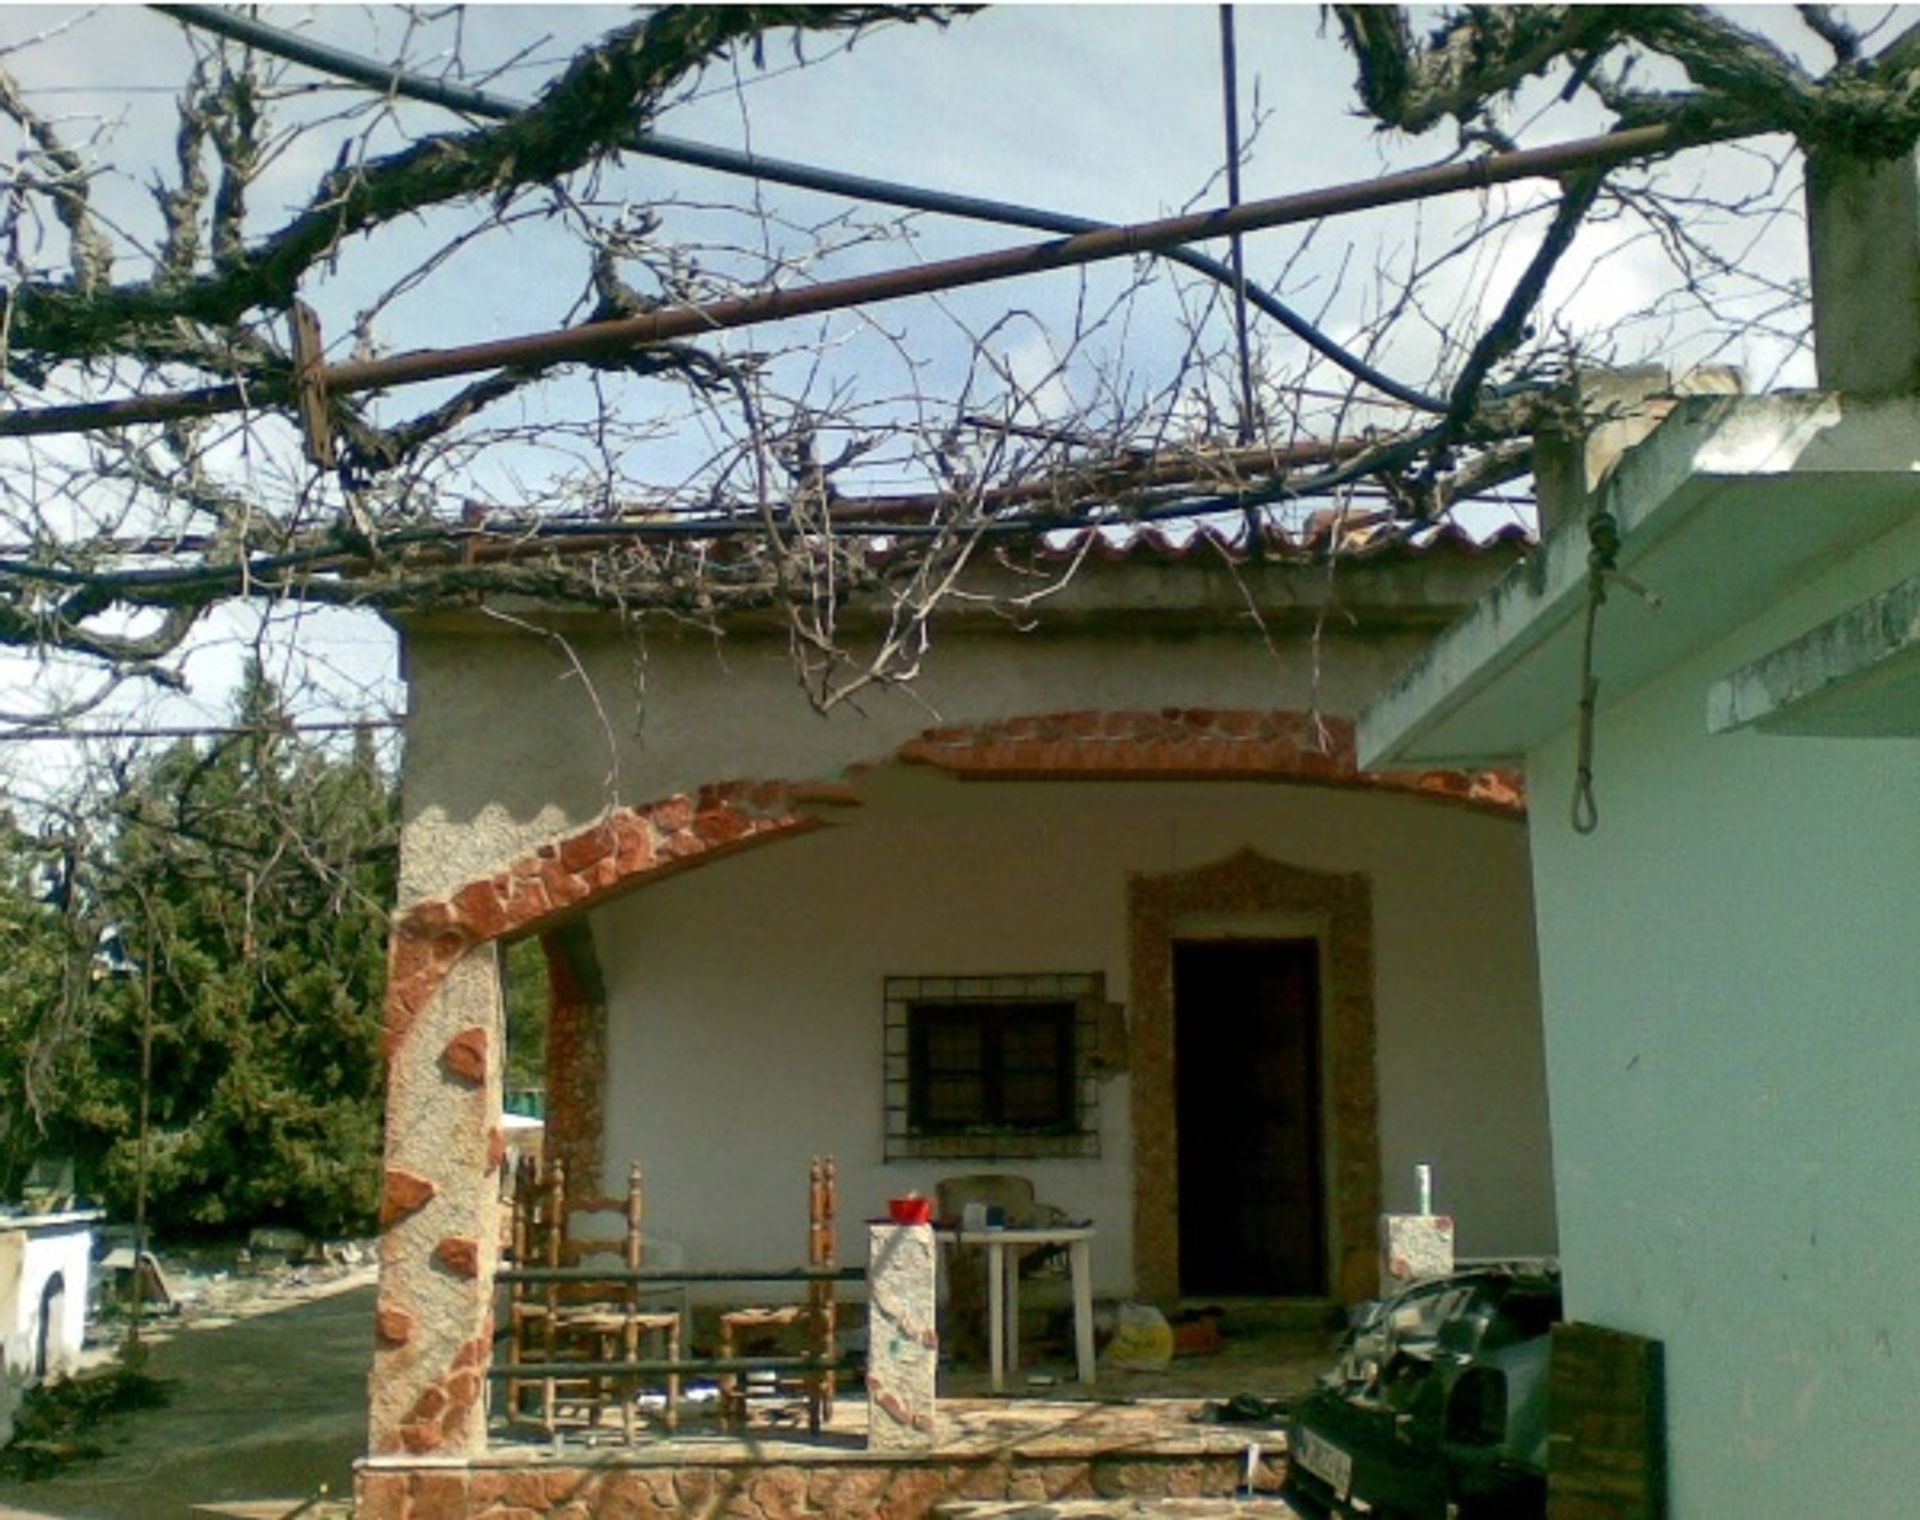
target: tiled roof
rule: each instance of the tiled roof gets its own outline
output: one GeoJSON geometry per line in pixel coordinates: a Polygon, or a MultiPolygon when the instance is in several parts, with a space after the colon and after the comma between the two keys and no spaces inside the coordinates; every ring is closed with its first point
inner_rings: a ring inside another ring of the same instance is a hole
{"type": "Polygon", "coordinates": [[[1048,559],[1069,560],[1083,553],[1106,562],[1170,563],[1223,558],[1239,564],[1253,558],[1284,561],[1415,558],[1441,554],[1471,556],[1535,543],[1535,534],[1519,523],[1508,523],[1485,535],[1476,535],[1450,521],[1418,525],[1384,512],[1345,513],[1329,510],[1314,513],[1296,530],[1270,520],[1263,522],[1259,547],[1250,550],[1244,526],[1229,534],[1211,526],[1175,532],[1155,526],[1075,529],[1044,539],[1038,553],[1048,559]]]}

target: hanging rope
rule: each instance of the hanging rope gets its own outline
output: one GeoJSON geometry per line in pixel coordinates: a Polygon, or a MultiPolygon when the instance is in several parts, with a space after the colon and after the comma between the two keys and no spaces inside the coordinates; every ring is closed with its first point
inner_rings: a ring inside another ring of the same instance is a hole
{"type": "Polygon", "coordinates": [[[1594,672],[1595,635],[1599,613],[1607,598],[1609,583],[1616,580],[1656,610],[1660,605],[1659,596],[1616,568],[1622,539],[1617,521],[1611,514],[1597,505],[1589,513],[1588,591],[1581,661],[1580,694],[1578,705],[1575,782],[1571,807],[1571,825],[1578,834],[1589,835],[1596,830],[1599,819],[1593,772],[1596,706],[1599,682],[1594,672]]]}
{"type": "Polygon", "coordinates": [[[1575,781],[1570,820],[1576,833],[1590,835],[1598,826],[1598,810],[1594,792],[1593,769],[1594,723],[1598,684],[1594,671],[1595,632],[1599,612],[1607,597],[1607,576],[1614,572],[1620,540],[1617,522],[1609,513],[1597,509],[1589,514],[1588,591],[1583,642],[1577,731],[1575,781]]]}

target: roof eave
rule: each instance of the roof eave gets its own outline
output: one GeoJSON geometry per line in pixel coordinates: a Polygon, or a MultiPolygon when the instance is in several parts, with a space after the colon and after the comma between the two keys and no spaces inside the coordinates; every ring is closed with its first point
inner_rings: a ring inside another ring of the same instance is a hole
{"type": "MultiPolygon", "coordinates": [[[[1594,670],[1607,701],[1616,701],[1680,659],[1711,644],[1804,581],[1808,566],[1883,533],[1920,509],[1920,398],[1857,401],[1830,393],[1787,393],[1768,396],[1689,399],[1624,460],[1597,497],[1619,528],[1618,572],[1652,595],[1643,598],[1615,579],[1598,620],[1594,670]]],[[[1368,767],[1512,764],[1575,722],[1589,587],[1589,535],[1586,521],[1575,519],[1556,532],[1530,561],[1510,572],[1361,715],[1358,739],[1360,763],[1368,767]]]]}

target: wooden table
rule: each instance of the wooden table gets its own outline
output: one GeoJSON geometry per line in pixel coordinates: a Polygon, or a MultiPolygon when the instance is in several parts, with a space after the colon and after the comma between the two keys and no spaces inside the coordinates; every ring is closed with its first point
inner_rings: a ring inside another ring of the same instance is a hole
{"type": "Polygon", "coordinates": [[[986,1253],[991,1384],[994,1391],[1003,1391],[1007,1367],[1018,1365],[1019,1308],[1018,1304],[1020,1247],[1064,1247],[1068,1250],[1073,1299],[1077,1372],[1080,1383],[1092,1386],[1096,1376],[1094,1350],[1090,1263],[1090,1246],[1095,1228],[1090,1224],[1075,1225],[938,1229],[941,1241],[962,1248],[980,1245],[986,1253]]]}

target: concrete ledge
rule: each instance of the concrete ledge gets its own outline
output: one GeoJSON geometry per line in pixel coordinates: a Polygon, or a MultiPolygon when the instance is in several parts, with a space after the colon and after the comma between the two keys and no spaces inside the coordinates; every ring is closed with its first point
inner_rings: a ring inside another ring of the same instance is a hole
{"type": "MultiPolygon", "coordinates": [[[[1595,664],[1602,708],[1772,605],[1806,577],[1807,567],[1874,538],[1920,511],[1920,401],[1909,398],[1864,402],[1821,392],[1746,398],[1688,399],[1644,443],[1629,452],[1598,497],[1621,531],[1618,569],[1663,599],[1657,608],[1616,586],[1599,617],[1595,664]]],[[[1590,549],[1584,521],[1557,530],[1531,562],[1510,573],[1363,714],[1357,730],[1362,767],[1496,765],[1522,758],[1576,719],[1590,549]]]]}
{"type": "Polygon", "coordinates": [[[1920,734],[1920,577],[1871,598],[1714,684],[1708,695],[1708,728],[1715,734],[1752,726],[1771,733],[1849,737],[1912,737],[1920,734]]]}

